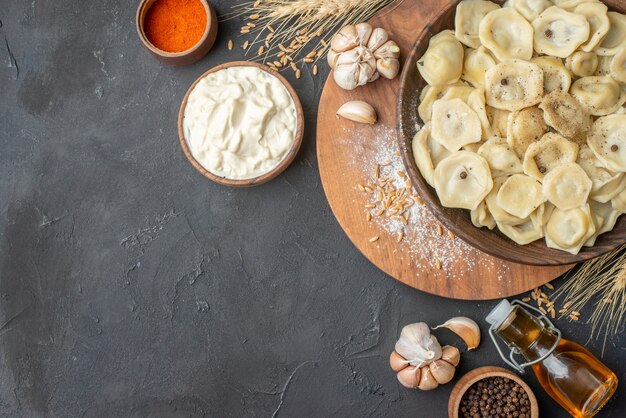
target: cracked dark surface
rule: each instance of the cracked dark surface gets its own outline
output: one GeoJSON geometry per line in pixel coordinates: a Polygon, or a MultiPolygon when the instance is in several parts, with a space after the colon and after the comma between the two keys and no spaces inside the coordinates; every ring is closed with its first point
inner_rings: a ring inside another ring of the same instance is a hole
{"type": "MultiPolygon", "coordinates": [[[[241,49],[227,50],[227,41],[237,33],[241,21],[222,22],[215,50],[197,64],[183,68],[164,67],[141,47],[134,30],[135,2],[62,0],[57,2],[0,0],[0,164],[0,417],[192,417],[396,416],[445,417],[451,384],[427,393],[400,388],[386,361],[402,325],[423,320],[435,325],[455,315],[467,315],[481,322],[494,302],[463,302],[448,300],[415,291],[385,276],[360,255],[339,228],[324,197],[316,167],[315,144],[315,113],[326,70],[314,78],[307,69],[298,83],[287,73],[301,96],[306,116],[306,136],[301,154],[285,173],[267,185],[245,190],[228,189],[208,182],[186,160],[177,142],[176,121],[179,104],[189,84],[200,74],[217,63],[244,58],[241,49]]],[[[503,365],[487,339],[477,350],[463,354],[456,378],[478,365],[503,365]]],[[[624,330],[609,341],[604,360],[624,380],[624,330]]],[[[537,394],[545,417],[562,417],[566,415],[541,391],[530,371],[525,377],[537,394]]],[[[566,336],[585,343],[590,329],[588,325],[558,321],[566,336]]],[[[622,417],[626,402],[620,395],[599,416],[622,417]]],[[[462,342],[445,330],[436,333],[444,342],[463,347],[462,342]]],[[[232,1],[215,2],[219,14],[227,12],[232,1]]],[[[602,341],[592,341],[590,348],[599,355],[602,341]]]]}

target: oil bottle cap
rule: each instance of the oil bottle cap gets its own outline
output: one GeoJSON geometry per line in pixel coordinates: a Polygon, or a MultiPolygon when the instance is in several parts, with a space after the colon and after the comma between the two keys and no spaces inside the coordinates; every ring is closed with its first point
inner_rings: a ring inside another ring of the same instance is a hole
{"type": "Polygon", "coordinates": [[[491,311],[486,317],[486,321],[490,324],[496,329],[509,315],[513,309],[513,306],[506,299],[502,299],[491,311]]]}

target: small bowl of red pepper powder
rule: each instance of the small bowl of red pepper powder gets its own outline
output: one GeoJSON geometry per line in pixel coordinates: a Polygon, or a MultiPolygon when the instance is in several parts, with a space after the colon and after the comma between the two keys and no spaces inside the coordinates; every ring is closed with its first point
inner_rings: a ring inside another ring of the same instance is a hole
{"type": "Polygon", "coordinates": [[[144,46],[161,61],[168,64],[179,66],[191,64],[205,56],[214,44],[217,34],[217,18],[213,7],[205,0],[142,0],[138,8],[136,20],[138,34],[144,46]]]}

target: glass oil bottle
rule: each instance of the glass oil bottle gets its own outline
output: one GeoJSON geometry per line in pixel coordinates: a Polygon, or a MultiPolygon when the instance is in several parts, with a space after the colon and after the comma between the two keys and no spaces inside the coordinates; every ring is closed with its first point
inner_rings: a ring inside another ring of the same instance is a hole
{"type": "Polygon", "coordinates": [[[586,418],[594,416],[606,403],[616,391],[618,380],[615,374],[591,353],[579,344],[562,338],[559,330],[555,328],[547,317],[540,311],[531,306],[516,300],[511,303],[503,299],[489,314],[486,319],[491,325],[489,332],[503,360],[518,371],[523,372],[524,367],[531,366],[540,384],[549,395],[575,418],[586,418]],[[511,350],[509,360],[505,357],[499,346],[495,336],[497,336],[507,344],[511,350]],[[518,353],[528,361],[521,365],[514,359],[518,353]],[[533,315],[528,311],[536,311],[538,315],[533,315]]]}

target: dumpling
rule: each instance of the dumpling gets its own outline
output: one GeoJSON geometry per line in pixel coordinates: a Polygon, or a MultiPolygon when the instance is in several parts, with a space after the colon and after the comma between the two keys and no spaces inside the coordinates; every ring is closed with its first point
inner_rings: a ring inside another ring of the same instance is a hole
{"type": "Polygon", "coordinates": [[[578,153],[578,146],[564,137],[555,133],[547,133],[538,141],[531,144],[526,151],[523,162],[524,173],[542,182],[545,175],[559,165],[576,161],[578,153]]]}
{"type": "Polygon", "coordinates": [[[544,88],[544,93],[547,94],[553,91],[558,90],[568,92],[571,85],[571,74],[559,58],[544,56],[532,58],[531,62],[537,65],[542,69],[544,76],[543,82],[544,88]]]}
{"type": "Polygon", "coordinates": [[[492,189],[493,183],[488,164],[483,158],[474,153],[466,151],[458,151],[443,159],[435,169],[434,180],[436,191],[442,205],[446,207],[459,208],[474,210],[492,189]]]}
{"type": "Polygon", "coordinates": [[[578,5],[587,2],[598,2],[601,0],[552,0],[553,4],[561,8],[569,11],[573,11],[578,5]]]}
{"type": "Polygon", "coordinates": [[[476,87],[480,86],[484,86],[485,80],[485,74],[487,70],[495,66],[496,62],[484,46],[480,46],[478,49],[466,50],[465,55],[463,72],[461,78],[470,83],[476,87]]]}
{"type": "Polygon", "coordinates": [[[591,201],[589,204],[596,231],[593,236],[588,239],[584,244],[584,246],[593,246],[598,236],[604,233],[612,231],[621,213],[613,208],[611,202],[602,203],[591,201]]]}
{"type": "Polygon", "coordinates": [[[530,23],[512,7],[507,7],[490,11],[480,22],[479,31],[480,43],[490,50],[499,61],[503,61],[513,59],[530,60],[533,53],[533,29],[530,23]]]}
{"type": "Polygon", "coordinates": [[[446,88],[441,99],[444,100],[449,100],[457,98],[463,101],[463,102],[467,102],[469,96],[476,88],[465,85],[461,85],[459,86],[451,86],[446,88]]]}
{"type": "Polygon", "coordinates": [[[431,128],[430,123],[426,123],[422,128],[415,136],[412,142],[412,149],[415,162],[422,175],[428,184],[434,187],[434,170],[437,164],[444,158],[450,154],[445,148],[432,138],[431,133],[431,128]]]}
{"type": "Polygon", "coordinates": [[[425,123],[430,121],[432,117],[432,106],[435,101],[441,99],[446,94],[447,90],[453,87],[461,86],[465,85],[460,81],[451,85],[432,86],[428,85],[422,90],[420,96],[420,103],[418,107],[418,113],[421,120],[425,123]]]}
{"type": "Polygon", "coordinates": [[[606,168],[602,162],[598,160],[594,153],[586,144],[580,147],[577,164],[585,171],[592,182],[592,186],[590,194],[590,198],[596,201],[603,203],[608,202],[626,187],[626,176],[622,173],[617,173],[606,168]]]}
{"type": "Polygon", "coordinates": [[[626,93],[623,92],[618,82],[607,76],[591,76],[581,78],[575,81],[571,88],[571,93],[583,106],[589,114],[596,116],[602,116],[611,114],[618,110],[626,101],[626,93]]]}
{"type": "Polygon", "coordinates": [[[515,226],[499,223],[497,225],[500,232],[519,245],[526,245],[544,237],[544,232],[542,227],[536,225],[532,220],[528,220],[525,222],[515,226]]]}
{"type": "Polygon", "coordinates": [[[482,129],[478,115],[465,103],[461,99],[457,99],[446,100],[442,99],[437,101],[433,104],[432,123],[432,136],[436,140],[450,151],[457,151],[464,145],[481,141],[482,129]]]}
{"type": "Polygon", "coordinates": [[[507,131],[509,116],[511,113],[510,111],[498,109],[490,106],[486,106],[486,112],[492,128],[493,135],[504,138],[508,137],[507,136],[507,131]]]}
{"type": "Polygon", "coordinates": [[[583,169],[577,163],[566,163],[553,168],[550,172],[546,174],[543,180],[543,193],[549,201],[559,209],[564,210],[572,209],[583,205],[587,202],[592,186],[592,182],[583,169]]]}
{"type": "Polygon", "coordinates": [[[489,212],[497,224],[518,225],[522,224],[528,220],[524,218],[520,218],[509,213],[500,206],[498,200],[498,194],[501,187],[508,178],[509,177],[504,176],[503,176],[493,178],[493,187],[491,191],[485,199],[486,206],[489,212]]]}
{"type": "Polygon", "coordinates": [[[614,197],[611,201],[612,207],[616,210],[621,213],[621,214],[626,213],[626,189],[624,189],[614,197]]]}
{"type": "Polygon", "coordinates": [[[500,6],[490,1],[480,0],[463,0],[457,5],[455,19],[455,35],[459,41],[472,48],[478,48],[480,45],[480,40],[478,35],[479,31],[479,26],[485,15],[494,10],[500,8],[500,6]]]}
{"type": "Polygon", "coordinates": [[[482,139],[484,140],[492,136],[493,136],[493,131],[489,120],[486,112],[485,95],[484,90],[482,87],[474,90],[470,95],[467,100],[467,104],[476,113],[479,118],[482,130],[482,139]]]}
{"type": "Polygon", "coordinates": [[[476,209],[470,211],[470,215],[473,225],[477,227],[477,228],[486,227],[491,230],[495,228],[496,222],[492,215],[490,214],[486,204],[484,200],[483,200],[476,209]]]}
{"type": "Polygon", "coordinates": [[[521,162],[515,151],[505,142],[500,142],[496,139],[490,139],[483,144],[476,152],[488,162],[491,172],[494,177],[513,174],[522,172],[523,170],[521,162]]]}
{"type": "Polygon", "coordinates": [[[547,131],[547,126],[544,120],[543,112],[537,107],[530,107],[509,114],[507,128],[507,142],[515,151],[520,158],[522,158],[530,144],[539,140],[547,131]]]}
{"type": "Polygon", "coordinates": [[[587,52],[593,51],[603,39],[610,29],[610,23],[608,15],[608,10],[607,6],[600,2],[586,2],[576,6],[574,12],[585,17],[590,27],[590,37],[584,44],[580,46],[580,50],[587,52]]]}
{"type": "Polygon", "coordinates": [[[543,227],[548,221],[550,217],[552,212],[556,207],[550,203],[546,201],[545,203],[540,206],[530,215],[530,219],[532,220],[534,224],[543,227]]]}
{"type": "Polygon", "coordinates": [[[545,227],[545,236],[547,247],[563,250],[573,254],[578,254],[583,245],[596,231],[589,205],[584,206],[564,211],[557,208],[553,210],[549,220],[545,227]]]}
{"type": "Polygon", "coordinates": [[[526,218],[546,201],[542,191],[542,186],[539,182],[532,178],[523,174],[515,174],[507,179],[498,191],[497,198],[498,205],[507,212],[522,219],[526,218]]]}
{"type": "Polygon", "coordinates": [[[612,61],[614,56],[598,56],[598,66],[595,73],[593,74],[596,76],[609,76],[611,73],[611,68],[612,61]]]}
{"type": "Polygon", "coordinates": [[[543,112],[543,117],[547,125],[550,126],[562,135],[569,138],[573,139],[581,136],[591,128],[592,123],[592,119],[580,103],[572,96],[568,93],[555,90],[544,97],[539,107],[543,112]]]}
{"type": "Polygon", "coordinates": [[[598,56],[593,52],[576,51],[571,55],[567,57],[565,65],[576,77],[584,77],[593,75],[596,71],[599,63],[598,56]]]}
{"type": "Polygon", "coordinates": [[[515,111],[538,104],[541,100],[543,93],[543,72],[539,66],[525,61],[517,60],[512,60],[497,65],[487,71],[485,76],[486,96],[487,105],[504,110],[515,111]]]}
{"type": "Polygon", "coordinates": [[[620,48],[616,54],[612,59],[610,65],[610,76],[616,80],[622,83],[626,83],[626,44],[624,47],[620,48]]]}
{"type": "Polygon", "coordinates": [[[570,55],[581,45],[588,40],[590,28],[589,24],[584,16],[566,11],[558,7],[552,6],[541,13],[532,23],[534,30],[534,49],[539,53],[557,57],[564,58],[570,55]]]}
{"type": "Polygon", "coordinates": [[[593,125],[588,137],[588,144],[590,148],[599,160],[603,162],[608,169],[619,172],[626,172],[626,114],[616,114],[599,118],[593,125]]]}
{"type": "Polygon", "coordinates": [[[539,16],[539,14],[552,5],[551,1],[547,0],[510,0],[509,5],[517,10],[523,17],[529,21],[532,21],[539,16]]]}
{"type": "Polygon", "coordinates": [[[615,55],[620,48],[623,47],[626,42],[626,15],[611,11],[609,11],[608,16],[610,23],[610,29],[600,44],[595,50],[598,55],[605,56],[610,56],[615,55]]]}
{"type": "Polygon", "coordinates": [[[429,46],[423,56],[418,60],[417,65],[418,71],[427,83],[434,86],[454,83],[459,80],[463,69],[463,60],[464,52],[463,47],[450,30],[446,30],[430,38],[429,46]]]}

